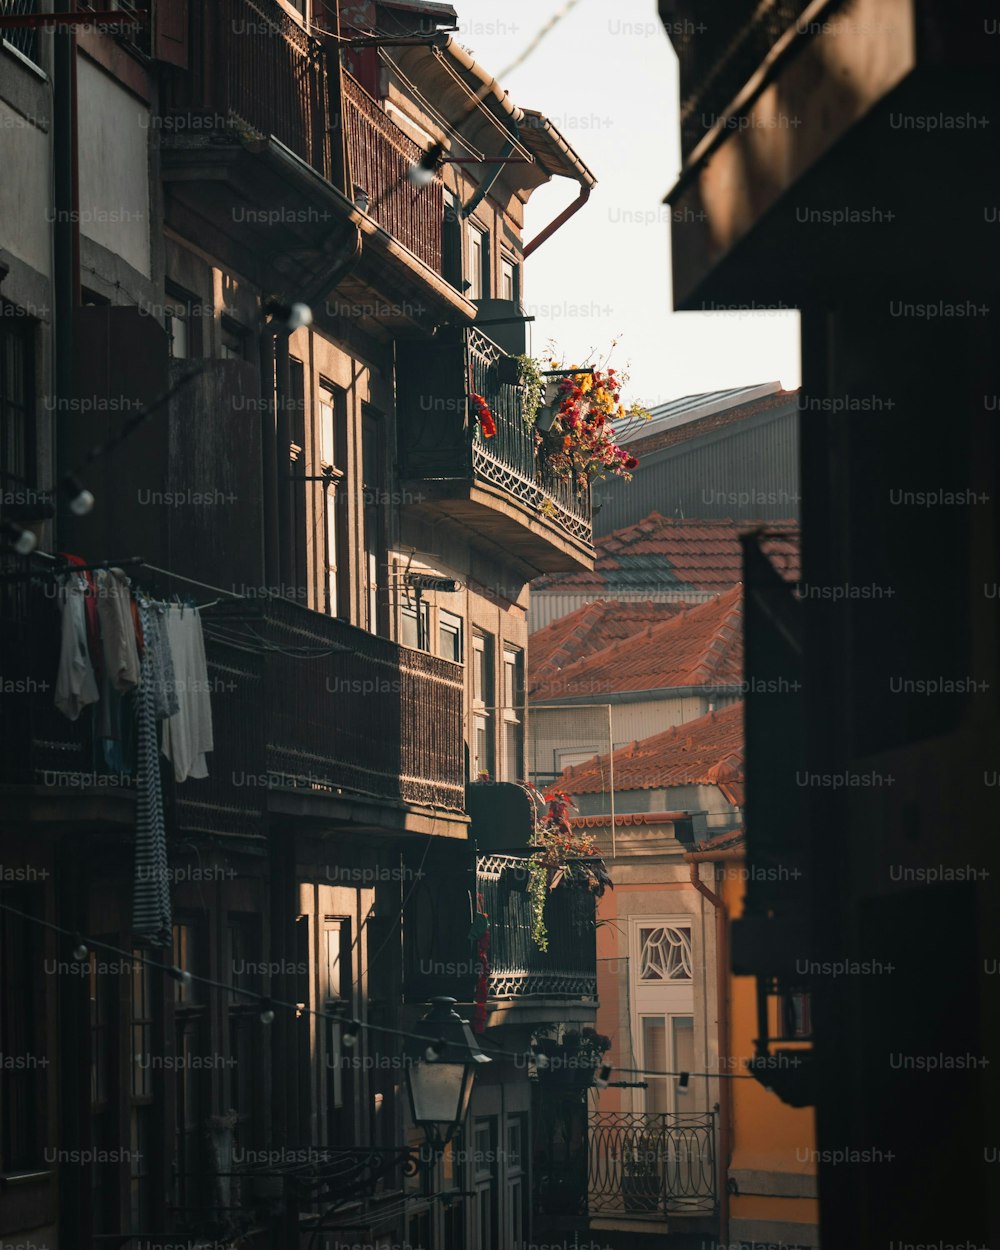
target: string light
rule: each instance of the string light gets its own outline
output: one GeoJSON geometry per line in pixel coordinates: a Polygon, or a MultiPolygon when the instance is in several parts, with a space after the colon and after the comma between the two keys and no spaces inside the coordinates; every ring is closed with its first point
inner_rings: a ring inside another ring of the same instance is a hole
{"type": "Polygon", "coordinates": [[[94,495],[82,485],[74,474],[67,474],[60,483],[63,493],[67,496],[69,509],[76,516],[85,516],[93,509],[95,501],[94,495]]]}
{"type": "Polygon", "coordinates": [[[269,997],[263,997],[260,1002],[260,1019],[263,1024],[268,1025],[273,1024],[275,1017],[275,1013],[269,997]]]}
{"type": "Polygon", "coordinates": [[[3,518],[0,522],[0,528],[9,541],[10,545],[16,554],[24,556],[31,554],[37,545],[37,537],[34,532],[21,526],[16,522],[8,518],[3,518]]]}
{"type": "Polygon", "coordinates": [[[681,1072],[677,1084],[677,1094],[687,1094],[689,1091],[689,1082],[690,1074],[687,1072],[681,1072]]]}
{"type": "Polygon", "coordinates": [[[75,960],[82,961],[88,958],[89,951],[87,946],[83,941],[79,933],[74,935],[74,947],[72,953],[75,960]]]}
{"type": "Polygon", "coordinates": [[[549,1058],[538,1048],[537,1044],[532,1044],[532,1056],[539,1071],[547,1069],[550,1065],[549,1058]]]}
{"type": "Polygon", "coordinates": [[[609,1084],[612,1071],[612,1065],[608,1064],[604,1064],[594,1078],[593,1083],[596,1088],[603,1089],[607,1088],[609,1084]]]}
{"type": "Polygon", "coordinates": [[[437,1062],[444,1053],[447,1047],[447,1043],[445,1039],[439,1038],[426,1047],[424,1054],[425,1060],[429,1063],[437,1062]]]}
{"type": "MultiPolygon", "coordinates": [[[[327,1011],[316,1011],[303,1005],[270,998],[265,994],[198,976],[176,965],[169,966],[134,951],[76,933],[52,922],[30,914],[4,903],[0,903],[0,911],[4,911],[73,940],[77,947],[85,946],[119,955],[127,962],[138,963],[164,973],[183,985],[195,983],[228,995],[237,994],[260,1005],[269,1004],[271,1009],[280,1008],[294,1012],[298,1016],[307,1015],[341,1024],[343,1028],[342,1045],[350,1049],[356,1044],[360,1029],[426,1044],[427,1036],[355,1019],[344,1022],[343,1017],[327,1011]]],[[[699,1077],[707,1079],[743,1079],[756,1081],[757,1077],[749,1073],[693,1072],[665,1071],[636,1068],[617,1068],[620,1074],[654,1077],[699,1077]]],[[[482,1046],[482,1052],[488,1056],[522,1062],[531,1057],[541,1070],[549,1066],[549,1060],[539,1053],[534,1045],[529,1053],[508,1050],[492,1045],[482,1046]]],[[[435,1051],[436,1059],[447,1047],[446,1039],[439,1039],[426,1049],[435,1051]]]]}

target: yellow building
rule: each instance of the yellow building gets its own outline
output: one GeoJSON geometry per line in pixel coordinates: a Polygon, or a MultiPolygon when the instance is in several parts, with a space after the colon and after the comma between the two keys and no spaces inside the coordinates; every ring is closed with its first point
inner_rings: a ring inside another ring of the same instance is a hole
{"type": "Polygon", "coordinates": [[[807,995],[767,999],[770,1039],[782,1039],[782,1050],[758,1062],[759,1079],[748,1078],[748,1065],[755,1059],[758,1030],[758,998],[755,978],[730,972],[729,939],[730,923],[742,913],[747,877],[745,840],[742,833],[726,834],[704,841],[684,856],[691,868],[691,879],[717,910],[719,1068],[735,1079],[720,1079],[719,1175],[721,1240],[724,1246],[750,1247],[776,1245],[788,1250],[819,1246],[814,1109],[789,1105],[764,1085],[769,1064],[777,1081],[798,1069],[796,1055],[810,1047],[802,1038],[809,1032],[807,995]]]}

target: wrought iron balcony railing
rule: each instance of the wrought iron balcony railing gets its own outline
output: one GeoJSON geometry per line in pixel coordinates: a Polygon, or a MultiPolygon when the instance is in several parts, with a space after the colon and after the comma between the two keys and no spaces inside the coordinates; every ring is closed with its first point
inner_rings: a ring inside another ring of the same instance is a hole
{"type": "Polygon", "coordinates": [[[528,858],[523,856],[493,855],[477,858],[476,874],[477,890],[490,923],[490,998],[510,1001],[531,996],[596,1001],[596,906],[594,894],[583,885],[565,884],[550,892],[544,909],[549,948],[542,952],[534,941],[528,883],[528,858]]]}
{"type": "Polygon", "coordinates": [[[401,472],[409,479],[443,483],[461,481],[495,488],[538,519],[542,519],[571,538],[590,544],[592,537],[590,484],[555,473],[543,450],[536,447],[534,428],[525,421],[521,388],[500,380],[498,365],[507,354],[480,330],[472,327],[439,344],[400,345],[397,361],[401,472]],[[488,439],[471,412],[470,395],[482,395],[490,409],[497,431],[488,439]]]}
{"type": "Polygon", "coordinates": [[[344,70],[342,81],[342,118],[347,145],[348,173],[347,183],[353,195],[364,194],[364,210],[388,233],[437,273],[442,270],[442,237],[444,217],[444,188],[440,174],[428,185],[416,191],[407,177],[409,167],[423,155],[418,145],[406,135],[353,77],[344,70]]]}
{"type": "MultiPolygon", "coordinates": [[[[729,109],[781,39],[794,29],[806,37],[813,32],[813,27],[801,25],[802,16],[810,6],[806,0],[729,0],[709,14],[695,5],[675,4],[668,28],[680,61],[682,154],[686,159],[729,109]]],[[[824,22],[830,19],[830,8],[823,13],[824,22]]]]}
{"type": "Polygon", "coordinates": [[[698,1113],[660,1113],[594,1112],[588,1116],[589,1157],[589,1183],[588,1204],[591,1215],[625,1214],[663,1220],[667,1215],[713,1211],[717,1201],[716,1112],[707,1111],[698,1113]]]}

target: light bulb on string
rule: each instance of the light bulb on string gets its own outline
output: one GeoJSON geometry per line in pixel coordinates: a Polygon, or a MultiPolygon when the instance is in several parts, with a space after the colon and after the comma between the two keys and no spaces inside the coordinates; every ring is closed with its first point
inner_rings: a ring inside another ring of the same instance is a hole
{"type": "Polygon", "coordinates": [[[687,1094],[689,1091],[689,1087],[690,1073],[686,1072],[680,1072],[677,1084],[677,1094],[687,1094]]]}
{"type": "Polygon", "coordinates": [[[444,153],[444,145],[438,142],[433,144],[423,155],[419,162],[414,162],[410,167],[407,173],[407,178],[411,185],[422,187],[429,185],[433,182],[436,171],[444,153]]]}
{"type": "Polygon", "coordinates": [[[68,474],[62,479],[61,487],[68,500],[69,509],[76,516],[85,516],[93,509],[95,501],[93,494],[83,486],[74,474],[68,474]]]}
{"type": "Polygon", "coordinates": [[[605,1063],[599,1070],[593,1081],[594,1086],[600,1089],[604,1089],[608,1087],[612,1071],[612,1065],[605,1063]]]}
{"type": "Polygon", "coordinates": [[[549,1066],[549,1058],[539,1050],[537,1044],[532,1044],[532,1052],[535,1064],[538,1070],[546,1070],[549,1066]]]}
{"type": "Polygon", "coordinates": [[[191,973],[185,969],[183,969],[176,965],[167,968],[168,975],[175,981],[185,987],[190,986],[192,979],[191,973]]]}
{"type": "Polygon", "coordinates": [[[360,1029],[360,1021],[353,1019],[344,1024],[343,1029],[342,1044],[345,1049],[352,1049],[356,1046],[360,1029]]]}
{"type": "Polygon", "coordinates": [[[88,948],[79,933],[74,935],[73,958],[81,962],[87,958],[89,954],[88,948]]]}
{"type": "Polygon", "coordinates": [[[273,1024],[275,1017],[275,1013],[271,1001],[268,997],[263,997],[260,1001],[260,1008],[259,1017],[261,1022],[266,1025],[273,1024]]]}

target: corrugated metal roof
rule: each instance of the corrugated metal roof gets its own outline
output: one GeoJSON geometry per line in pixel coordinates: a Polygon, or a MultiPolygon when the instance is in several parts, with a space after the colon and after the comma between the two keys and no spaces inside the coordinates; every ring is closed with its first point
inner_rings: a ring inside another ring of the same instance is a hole
{"type": "Polygon", "coordinates": [[[651,421],[642,423],[622,436],[622,443],[648,438],[653,434],[739,406],[776,393],[781,390],[780,380],[760,384],[686,396],[660,404],[651,409],[651,421]]]}

